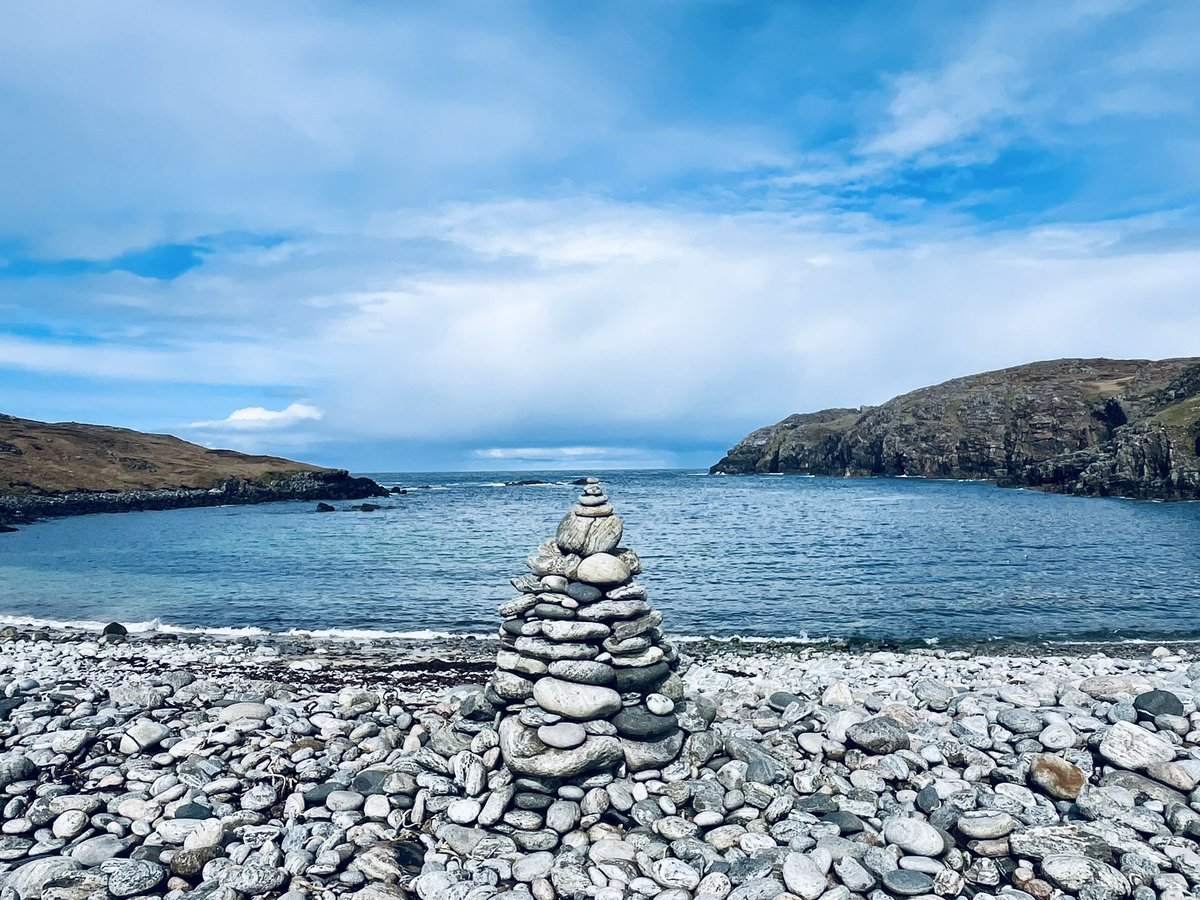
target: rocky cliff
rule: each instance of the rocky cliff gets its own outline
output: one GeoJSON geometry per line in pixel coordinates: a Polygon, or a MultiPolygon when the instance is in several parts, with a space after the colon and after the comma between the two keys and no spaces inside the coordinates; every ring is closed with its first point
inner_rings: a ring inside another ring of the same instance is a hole
{"type": "Polygon", "coordinates": [[[371,479],[351,477],[345,470],[328,469],[280,458],[207,449],[172,436],[145,434],[125,429],[73,423],[52,424],[0,415],[0,530],[42,517],[94,513],[299,500],[359,499],[387,494],[371,479]]]}
{"type": "Polygon", "coordinates": [[[879,406],[855,410],[835,409],[790,417],[747,436],[710,470],[714,473],[795,472],[844,476],[908,476],[991,479],[1001,484],[1092,496],[1121,496],[1162,499],[1200,499],[1200,358],[1157,360],[1072,359],[1042,362],[956,379],[899,396],[879,406]]]}

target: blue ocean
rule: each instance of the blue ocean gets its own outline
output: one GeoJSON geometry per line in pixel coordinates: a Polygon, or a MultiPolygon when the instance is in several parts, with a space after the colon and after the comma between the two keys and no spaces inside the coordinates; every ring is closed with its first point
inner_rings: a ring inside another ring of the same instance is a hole
{"type": "MultiPolygon", "coordinates": [[[[625,540],[644,560],[643,582],[678,636],[946,642],[1009,639],[1060,641],[1185,640],[1200,639],[1200,505],[1066,497],[952,481],[791,477],[722,477],[681,471],[603,473],[606,490],[625,523],[625,540]]],[[[580,490],[562,473],[368,473],[382,483],[411,489],[383,501],[379,511],[315,512],[315,502],[91,516],[43,522],[0,538],[0,622],[122,622],[166,629],[300,631],[346,635],[491,634],[497,623],[494,606],[512,594],[508,579],[525,571],[523,561],[553,530],[580,490]],[[505,485],[519,479],[540,479],[549,485],[505,485]]]]}

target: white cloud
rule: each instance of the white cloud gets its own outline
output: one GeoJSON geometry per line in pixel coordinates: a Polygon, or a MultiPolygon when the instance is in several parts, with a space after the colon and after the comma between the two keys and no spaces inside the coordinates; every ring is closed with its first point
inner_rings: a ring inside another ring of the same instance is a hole
{"type": "Polygon", "coordinates": [[[1193,286],[1200,281],[1200,249],[1157,252],[1152,236],[1176,223],[1163,216],[1084,227],[1067,222],[1019,233],[976,234],[924,225],[882,225],[862,216],[770,213],[699,213],[583,198],[542,203],[499,201],[410,216],[403,237],[387,230],[305,238],[294,255],[273,264],[220,260],[160,289],[164,305],[153,330],[170,335],[169,346],[57,344],[30,337],[0,340],[0,362],[48,373],[104,374],[134,382],[271,385],[307,399],[282,410],[253,408],[193,426],[238,436],[306,421],[306,432],[347,441],[445,441],[498,450],[646,446],[672,438],[718,442],[795,411],[879,402],[898,392],[967,373],[1059,356],[1155,357],[1192,354],[1200,322],[1193,286]],[[405,245],[417,238],[443,255],[411,261],[405,245]]]}
{"type": "Polygon", "coordinates": [[[1178,72],[1196,67],[1185,5],[1147,17],[1144,32],[1125,28],[1120,5],[1001,4],[936,19],[926,42],[887,41],[888,75],[871,57],[872,37],[833,29],[826,59],[798,69],[787,28],[763,28],[760,44],[738,45],[740,78],[726,79],[708,57],[633,19],[608,22],[615,43],[548,27],[531,7],[379,7],[326,16],[321,6],[174,5],[132,1],[111,8],[67,0],[67,14],[24,3],[0,7],[0,74],[8,139],[0,144],[0,171],[20,172],[0,203],[0,238],[16,235],[20,254],[91,258],[233,230],[281,237],[269,247],[215,248],[200,267],[169,283],[119,273],[0,283],[5,320],[78,327],[85,340],[54,340],[35,327],[0,336],[0,367],[74,379],[60,394],[91,411],[157,405],[163,425],[190,407],[194,430],[268,449],[289,440],[446,442],[481,449],[480,463],[536,452],[566,464],[673,439],[722,441],[793,411],[880,401],[901,390],[984,369],[1060,355],[1161,356],[1195,352],[1200,252],[1176,236],[1170,254],[1156,235],[1187,228],[1197,175],[1193,95],[1178,72]],[[1028,187],[1004,166],[949,198],[923,194],[919,167],[994,157],[1008,142],[1049,166],[1028,187]],[[1039,187],[1055,198],[1097,190],[1120,210],[1095,227],[1043,205],[1039,187]],[[1129,209],[1173,208],[1184,209],[1179,222],[1126,218],[1129,209]],[[1114,116],[1134,117],[1090,138],[1066,130],[1114,116]],[[1015,197],[1013,223],[967,207],[999,207],[1015,197]],[[1127,146],[1145,153],[1114,162],[1103,154],[1127,146]],[[1055,169],[1062,148],[1088,160],[1055,169]],[[837,38],[865,41],[861,63],[837,38]]]}
{"type": "Polygon", "coordinates": [[[318,421],[324,418],[324,411],[314,406],[302,403],[293,403],[284,409],[276,411],[266,409],[262,407],[250,407],[236,410],[223,420],[194,422],[189,424],[187,428],[204,431],[261,431],[285,429],[300,423],[318,421]]]}

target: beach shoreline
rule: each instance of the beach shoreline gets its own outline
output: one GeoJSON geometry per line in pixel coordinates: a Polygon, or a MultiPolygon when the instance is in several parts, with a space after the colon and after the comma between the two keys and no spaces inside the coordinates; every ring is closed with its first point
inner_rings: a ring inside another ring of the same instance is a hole
{"type": "MultiPolygon", "coordinates": [[[[456,723],[493,669],[496,642],[469,636],[411,640],[152,632],[110,637],[79,629],[8,625],[0,631],[0,768],[6,820],[0,843],[0,887],[39,884],[42,898],[154,895],[183,900],[261,896],[399,898],[710,897],[704,892],[654,882],[655,862],[685,851],[660,836],[685,814],[667,815],[675,792],[659,779],[617,780],[649,795],[650,807],[565,834],[559,855],[511,843],[521,829],[454,823],[448,811],[463,788],[455,781],[456,723]],[[652,854],[623,868],[580,861],[579,850],[608,840],[652,854]],[[500,843],[483,854],[464,835],[500,843]],[[124,894],[127,881],[152,886],[124,894]]],[[[762,789],[795,805],[769,828],[753,806],[735,806],[709,835],[743,834],[704,875],[719,898],[795,897],[797,871],[815,860],[824,897],[903,897],[886,886],[919,878],[878,873],[880,847],[894,847],[891,820],[934,821],[946,846],[903,857],[951,896],[1031,897],[1126,897],[1140,877],[1159,900],[1179,900],[1200,880],[1200,815],[1186,782],[1200,778],[1199,658],[1186,646],[1124,645],[1037,654],[928,647],[898,651],[803,644],[698,641],[681,644],[687,707],[713,710],[713,734],[753,742],[785,767],[787,778],[762,789]],[[1131,716],[1177,758],[1166,769],[1133,771],[1104,755],[1113,729],[1135,729],[1131,716]],[[1029,770],[1037,755],[1059,757],[1086,781],[1081,800],[1047,798],[1029,770]],[[846,728],[891,716],[912,734],[912,750],[855,745],[846,728]],[[1150,721],[1130,712],[1135,695],[1166,689],[1187,712],[1150,721]],[[996,814],[1003,836],[971,839],[954,818],[916,804],[922,790],[967,823],[996,814]],[[1129,889],[1106,895],[1066,890],[1071,862],[1129,889]]],[[[730,773],[718,749],[711,767],[698,762],[693,778],[721,780],[730,773]]],[[[737,789],[740,805],[753,784],[737,789]]]]}

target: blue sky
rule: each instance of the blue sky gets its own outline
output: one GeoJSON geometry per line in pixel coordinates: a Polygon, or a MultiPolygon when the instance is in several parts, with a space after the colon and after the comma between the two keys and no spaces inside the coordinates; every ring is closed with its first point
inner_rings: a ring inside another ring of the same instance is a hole
{"type": "Polygon", "coordinates": [[[869,403],[962,374],[1060,356],[1158,357],[1200,355],[1200,5],[1188,2],[808,3],[665,2],[388,4],[119,2],[3,5],[0,18],[0,411],[36,419],[89,421],[173,433],[204,444],[278,453],[361,470],[708,465],[746,431],[796,411],[869,403]]]}

